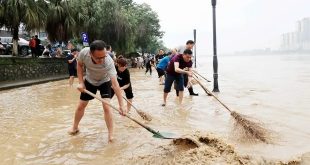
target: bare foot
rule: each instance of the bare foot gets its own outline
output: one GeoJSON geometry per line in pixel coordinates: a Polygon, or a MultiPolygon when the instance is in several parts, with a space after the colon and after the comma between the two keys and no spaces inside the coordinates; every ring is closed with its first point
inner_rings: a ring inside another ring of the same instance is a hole
{"type": "Polygon", "coordinates": [[[68,134],[73,136],[78,134],[80,132],[79,129],[71,129],[73,130],[69,130],[68,133],[68,134]]]}
{"type": "Polygon", "coordinates": [[[108,141],[108,143],[113,143],[114,142],[114,138],[111,136],[109,136],[108,141]]]}

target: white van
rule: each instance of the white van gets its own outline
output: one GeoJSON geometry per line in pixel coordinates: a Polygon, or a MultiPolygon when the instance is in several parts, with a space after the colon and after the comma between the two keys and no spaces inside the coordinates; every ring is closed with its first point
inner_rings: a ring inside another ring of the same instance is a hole
{"type": "MultiPolygon", "coordinates": [[[[25,56],[29,54],[30,52],[29,43],[30,42],[22,38],[19,38],[18,45],[18,50],[20,55],[25,56]]],[[[3,45],[7,45],[8,44],[12,47],[13,47],[12,38],[13,37],[0,37],[0,41],[3,45]]]]}

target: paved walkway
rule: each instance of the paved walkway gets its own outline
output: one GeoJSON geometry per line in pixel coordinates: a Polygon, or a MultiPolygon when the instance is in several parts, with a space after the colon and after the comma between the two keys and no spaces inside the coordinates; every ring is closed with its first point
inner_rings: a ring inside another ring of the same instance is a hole
{"type": "Polygon", "coordinates": [[[51,81],[55,81],[65,79],[69,78],[68,77],[67,73],[66,75],[62,75],[56,76],[45,78],[41,78],[29,80],[22,80],[12,81],[0,82],[0,91],[14,88],[22,87],[31,85],[43,83],[51,81]]]}

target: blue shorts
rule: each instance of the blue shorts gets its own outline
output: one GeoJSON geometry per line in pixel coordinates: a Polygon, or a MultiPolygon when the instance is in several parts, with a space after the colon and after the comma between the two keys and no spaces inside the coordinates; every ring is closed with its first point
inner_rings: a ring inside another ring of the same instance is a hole
{"type": "Polygon", "coordinates": [[[176,82],[176,90],[183,91],[184,91],[184,78],[182,74],[177,75],[173,75],[167,74],[167,76],[165,80],[165,84],[164,91],[165,93],[169,93],[171,90],[172,85],[175,80],[176,82]]]}

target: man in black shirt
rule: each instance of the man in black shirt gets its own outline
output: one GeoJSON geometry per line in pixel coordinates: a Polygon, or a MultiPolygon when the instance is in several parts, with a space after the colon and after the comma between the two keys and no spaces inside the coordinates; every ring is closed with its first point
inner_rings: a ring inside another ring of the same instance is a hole
{"type": "Polygon", "coordinates": [[[41,54],[40,53],[40,47],[41,41],[38,37],[38,35],[35,35],[35,53],[38,58],[41,54]]]}
{"type": "Polygon", "coordinates": [[[69,79],[69,85],[72,87],[73,86],[74,78],[75,77],[77,76],[77,64],[76,60],[78,53],[77,49],[73,49],[71,50],[71,54],[69,54],[66,58],[68,62],[69,79]]]}
{"type": "MultiPolygon", "coordinates": [[[[133,96],[131,83],[130,78],[130,74],[128,69],[127,68],[127,62],[124,58],[120,58],[118,59],[117,60],[117,64],[116,68],[117,74],[117,79],[121,90],[124,90],[127,99],[130,103],[127,102],[127,112],[129,112],[131,108],[131,106],[132,100],[134,96],[133,96]]],[[[114,91],[112,88],[111,93],[111,99],[114,95],[114,91]]]]}
{"type": "Polygon", "coordinates": [[[164,52],[162,49],[160,49],[158,54],[155,56],[155,60],[156,64],[157,65],[161,59],[165,57],[164,52]]]}

